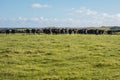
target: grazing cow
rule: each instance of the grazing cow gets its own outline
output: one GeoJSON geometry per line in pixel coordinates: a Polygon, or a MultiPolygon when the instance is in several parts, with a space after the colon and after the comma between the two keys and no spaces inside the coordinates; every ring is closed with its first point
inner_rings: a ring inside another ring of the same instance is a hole
{"type": "Polygon", "coordinates": [[[108,29],[107,34],[113,34],[113,31],[109,30],[108,29]]]}
{"type": "Polygon", "coordinates": [[[2,33],[2,30],[0,30],[0,33],[2,33]]]}
{"type": "Polygon", "coordinates": [[[100,30],[99,29],[98,34],[104,34],[104,30],[100,30]]]}
{"type": "Polygon", "coordinates": [[[59,33],[59,29],[55,28],[54,28],[51,30],[53,34],[58,34],[59,33]]]}
{"type": "Polygon", "coordinates": [[[37,30],[33,29],[30,31],[34,34],[37,32],[35,31],[37,30]]]}
{"type": "Polygon", "coordinates": [[[72,34],[72,29],[70,29],[68,30],[69,34],[72,34]]]}
{"type": "Polygon", "coordinates": [[[96,29],[89,29],[88,31],[87,29],[87,34],[98,34],[98,30],[96,29]]]}
{"type": "Polygon", "coordinates": [[[38,34],[43,33],[43,29],[37,29],[36,32],[38,34]]]}
{"type": "Polygon", "coordinates": [[[5,32],[7,33],[5,34],[9,34],[10,32],[10,30],[8,28],[5,32]]]}
{"type": "Polygon", "coordinates": [[[25,32],[29,34],[30,34],[31,31],[28,29],[27,28],[25,32]]]}
{"type": "Polygon", "coordinates": [[[94,34],[98,35],[99,34],[99,30],[97,28],[95,31],[94,29],[94,34]]]}
{"type": "Polygon", "coordinates": [[[87,31],[87,29],[83,29],[83,33],[86,34],[87,34],[88,29],[87,31]]]}
{"type": "Polygon", "coordinates": [[[12,34],[15,34],[16,32],[15,28],[14,30],[13,28],[11,31],[12,34]]]}
{"type": "Polygon", "coordinates": [[[65,28],[65,34],[68,34],[68,28],[65,28]]]}
{"type": "Polygon", "coordinates": [[[44,28],[43,31],[45,34],[51,34],[51,29],[49,28],[44,28]]]}
{"type": "Polygon", "coordinates": [[[73,33],[76,34],[77,34],[78,30],[79,29],[73,29],[73,33]]]}
{"type": "Polygon", "coordinates": [[[65,29],[63,27],[61,30],[60,28],[60,33],[63,34],[65,34],[65,29]]]}
{"type": "Polygon", "coordinates": [[[77,33],[79,34],[83,34],[83,30],[82,29],[78,29],[77,33]]]}

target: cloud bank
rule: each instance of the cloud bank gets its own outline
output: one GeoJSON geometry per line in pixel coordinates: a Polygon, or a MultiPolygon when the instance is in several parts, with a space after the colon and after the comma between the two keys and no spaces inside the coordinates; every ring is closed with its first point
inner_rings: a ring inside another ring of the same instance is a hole
{"type": "Polygon", "coordinates": [[[75,22],[76,19],[77,21],[81,22],[82,25],[83,23],[86,24],[88,25],[86,26],[102,26],[106,25],[111,26],[120,25],[120,13],[112,14],[111,14],[104,12],[98,12],[94,10],[89,9],[84,7],[78,9],[72,8],[70,9],[69,14],[75,22]]]}
{"type": "MultiPolygon", "coordinates": [[[[29,18],[21,17],[10,19],[4,18],[0,18],[0,27],[48,27],[52,26],[53,28],[53,26],[60,27],[91,27],[95,26],[93,27],[100,26],[120,26],[120,13],[112,14],[111,14],[104,12],[98,12],[94,10],[89,9],[84,7],[80,8],[73,8],[69,9],[66,13],[67,17],[62,18],[52,17],[41,17],[29,18]]],[[[38,8],[47,7],[47,6],[34,5],[34,7],[38,8]]]]}

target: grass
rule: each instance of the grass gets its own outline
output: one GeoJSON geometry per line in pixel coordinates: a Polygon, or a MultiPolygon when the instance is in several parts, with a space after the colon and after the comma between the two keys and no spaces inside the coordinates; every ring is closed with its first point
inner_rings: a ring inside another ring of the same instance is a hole
{"type": "Polygon", "coordinates": [[[0,80],[119,80],[120,78],[120,35],[69,35],[43,35],[45,34],[39,35],[35,35],[17,34],[11,35],[0,34],[0,80]]]}

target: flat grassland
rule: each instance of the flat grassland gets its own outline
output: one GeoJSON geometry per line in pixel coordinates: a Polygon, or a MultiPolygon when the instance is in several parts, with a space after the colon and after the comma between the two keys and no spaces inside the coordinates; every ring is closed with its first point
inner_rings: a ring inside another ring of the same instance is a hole
{"type": "Polygon", "coordinates": [[[3,34],[0,34],[0,80],[120,80],[120,35],[81,35],[74,34],[70,35],[66,34],[60,35],[47,35],[43,34],[39,35],[35,35],[29,34],[31,35],[25,34],[11,34],[7,35],[3,34]]]}

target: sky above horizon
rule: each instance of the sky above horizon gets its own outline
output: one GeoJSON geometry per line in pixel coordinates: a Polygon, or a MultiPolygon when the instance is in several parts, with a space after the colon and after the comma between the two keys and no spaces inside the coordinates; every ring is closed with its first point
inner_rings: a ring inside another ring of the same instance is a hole
{"type": "Polygon", "coordinates": [[[120,5],[120,0],[0,0],[0,28],[9,27],[89,27],[110,26],[119,26],[120,24],[120,5]]]}

